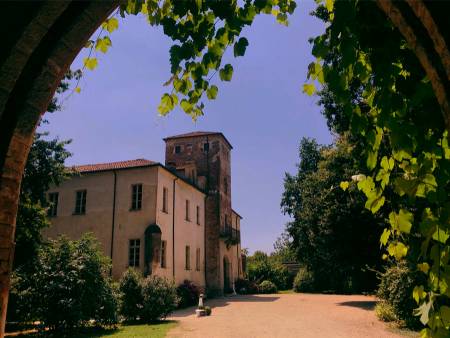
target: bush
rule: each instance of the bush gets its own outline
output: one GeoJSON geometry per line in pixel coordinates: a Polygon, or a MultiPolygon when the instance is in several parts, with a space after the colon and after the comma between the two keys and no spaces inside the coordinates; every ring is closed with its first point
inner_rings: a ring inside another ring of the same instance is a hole
{"type": "Polygon", "coordinates": [[[293,285],[293,290],[296,292],[311,292],[315,291],[314,284],[314,278],[313,274],[303,267],[298,272],[294,280],[293,285]]]}
{"type": "Polygon", "coordinates": [[[259,293],[266,294],[270,294],[277,293],[278,291],[276,285],[270,281],[266,280],[259,284],[259,293]]]}
{"type": "Polygon", "coordinates": [[[275,284],[278,288],[282,290],[289,289],[292,284],[292,279],[286,267],[283,266],[275,257],[269,256],[262,252],[258,251],[252,256],[248,257],[248,274],[249,280],[258,284],[266,280],[270,281],[275,284]]]}
{"type": "Polygon", "coordinates": [[[140,317],[140,313],[143,306],[142,285],[143,279],[141,273],[135,269],[129,268],[121,277],[119,289],[121,294],[120,313],[126,321],[132,321],[136,320],[140,317]]]}
{"type": "Polygon", "coordinates": [[[251,282],[247,279],[237,279],[235,282],[235,288],[237,293],[242,294],[254,294],[258,293],[258,286],[255,282],[251,282]]]}
{"type": "Polygon", "coordinates": [[[384,301],[379,301],[376,305],[374,310],[376,315],[381,321],[388,322],[396,321],[397,319],[394,309],[391,305],[384,301]]]}
{"type": "Polygon", "coordinates": [[[200,291],[198,287],[192,282],[188,280],[184,280],[184,282],[178,286],[176,291],[179,301],[178,306],[179,308],[183,308],[195,305],[197,306],[200,293],[200,291]]]}
{"type": "Polygon", "coordinates": [[[207,316],[210,316],[212,311],[211,308],[212,307],[206,306],[205,305],[204,309],[207,316]]]}
{"type": "Polygon", "coordinates": [[[141,319],[146,322],[152,322],[161,319],[165,319],[177,306],[178,300],[176,292],[176,288],[173,282],[171,282],[165,278],[157,276],[151,276],[144,279],[142,288],[143,302],[142,314],[141,319]]]}
{"type": "Polygon", "coordinates": [[[418,307],[412,297],[413,290],[415,285],[423,284],[426,282],[424,274],[412,271],[408,266],[407,262],[403,261],[388,268],[382,275],[377,294],[379,298],[383,300],[391,306],[397,318],[404,321],[407,327],[412,328],[417,328],[421,326],[419,319],[419,317],[413,315],[413,310],[418,307]]]}
{"type": "Polygon", "coordinates": [[[10,306],[19,306],[11,312],[26,320],[39,320],[43,325],[51,330],[68,330],[87,325],[92,318],[99,325],[111,325],[117,323],[117,299],[110,280],[107,276],[109,268],[108,259],[102,255],[97,241],[90,235],[86,235],[77,241],[70,241],[63,236],[41,248],[36,259],[34,270],[27,269],[25,274],[18,270],[16,276],[13,280],[13,301],[10,306]],[[24,311],[31,311],[28,315],[24,316],[24,311]]]}

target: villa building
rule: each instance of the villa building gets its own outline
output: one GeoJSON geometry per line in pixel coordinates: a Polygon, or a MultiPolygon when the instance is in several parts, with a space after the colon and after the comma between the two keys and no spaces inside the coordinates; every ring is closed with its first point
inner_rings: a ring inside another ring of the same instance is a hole
{"type": "Polygon", "coordinates": [[[112,259],[112,276],[117,280],[128,267],[138,268],[145,275],[155,274],[172,279],[178,284],[187,279],[213,293],[220,293],[230,291],[235,280],[243,277],[240,237],[240,215],[231,208],[231,145],[221,132],[195,132],[166,138],[166,158],[164,164],[143,159],[99,164],[75,166],[74,170],[79,173],[55,188],[48,190],[50,227],[42,232],[46,238],[55,238],[61,234],[73,239],[79,238],[83,233],[90,232],[100,241],[103,252],[112,259]]]}

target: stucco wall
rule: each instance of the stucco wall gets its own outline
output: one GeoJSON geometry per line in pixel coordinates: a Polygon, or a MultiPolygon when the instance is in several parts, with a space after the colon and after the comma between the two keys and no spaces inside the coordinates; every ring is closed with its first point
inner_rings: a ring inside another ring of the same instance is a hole
{"type": "MultiPolygon", "coordinates": [[[[119,279],[123,272],[128,268],[129,250],[129,239],[140,239],[140,260],[139,269],[144,272],[145,231],[149,225],[157,223],[161,231],[161,239],[167,242],[166,256],[167,268],[161,268],[159,263],[152,273],[170,278],[174,277],[173,268],[173,247],[172,243],[173,213],[173,183],[176,176],[160,166],[133,168],[122,170],[116,170],[116,201],[112,275],[115,279],[119,279]],[[142,208],[135,211],[131,209],[132,184],[143,184],[142,208]],[[168,213],[162,212],[163,187],[168,188],[168,213]]],[[[57,216],[51,218],[51,227],[43,231],[44,237],[53,238],[63,234],[72,239],[78,239],[83,233],[92,232],[100,242],[105,255],[110,256],[112,228],[113,197],[114,187],[114,172],[109,170],[104,172],[90,173],[66,181],[58,187],[52,187],[49,192],[59,192],[57,216]],[[82,215],[74,215],[76,191],[87,189],[86,214],[82,215]]],[[[176,197],[175,204],[175,283],[181,283],[184,279],[188,279],[201,286],[205,286],[204,275],[204,194],[190,185],[177,178],[175,182],[176,197]],[[191,245],[191,270],[185,271],[185,245],[191,245]],[[191,211],[191,222],[185,222],[185,199],[190,199],[191,211]],[[196,271],[195,258],[197,248],[201,249],[201,266],[200,271],[196,271]],[[200,225],[196,224],[196,205],[200,205],[200,225]]]]}

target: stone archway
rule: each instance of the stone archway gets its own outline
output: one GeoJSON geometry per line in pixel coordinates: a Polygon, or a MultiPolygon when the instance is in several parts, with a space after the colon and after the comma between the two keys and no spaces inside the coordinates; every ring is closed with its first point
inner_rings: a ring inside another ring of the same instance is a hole
{"type": "MultiPolygon", "coordinates": [[[[20,184],[25,163],[38,120],[45,111],[61,79],[74,59],[91,35],[122,0],[109,0],[105,1],[69,1],[59,2],[53,1],[31,2],[2,2],[0,10],[0,32],[3,32],[0,53],[0,307],[1,311],[0,326],[0,336],[3,336],[6,314],[9,285],[9,279],[14,249],[14,236],[20,184]]],[[[415,52],[431,80],[435,94],[441,106],[448,128],[450,132],[450,68],[449,37],[445,2],[426,2],[422,0],[408,0],[401,4],[386,0],[377,0],[378,5],[405,37],[415,52]]]]}
{"type": "Polygon", "coordinates": [[[160,228],[157,224],[149,225],[145,231],[144,261],[144,276],[151,275],[160,262],[161,238],[162,233],[160,228]]]}

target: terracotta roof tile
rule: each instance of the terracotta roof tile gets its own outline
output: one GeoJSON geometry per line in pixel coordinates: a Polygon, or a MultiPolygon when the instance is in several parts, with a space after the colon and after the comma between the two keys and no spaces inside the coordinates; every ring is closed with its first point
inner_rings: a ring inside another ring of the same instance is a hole
{"type": "Polygon", "coordinates": [[[92,164],[74,166],[71,168],[80,173],[103,171],[121,169],[139,167],[144,167],[154,165],[158,163],[156,162],[145,159],[136,159],[134,160],[123,161],[106,163],[92,164]]]}

